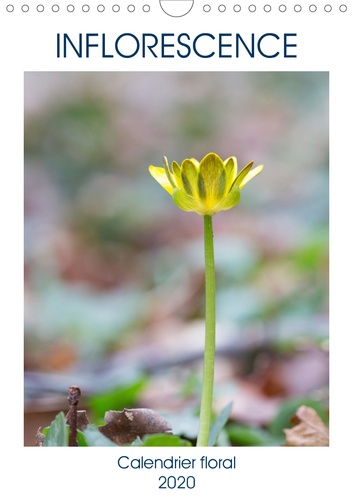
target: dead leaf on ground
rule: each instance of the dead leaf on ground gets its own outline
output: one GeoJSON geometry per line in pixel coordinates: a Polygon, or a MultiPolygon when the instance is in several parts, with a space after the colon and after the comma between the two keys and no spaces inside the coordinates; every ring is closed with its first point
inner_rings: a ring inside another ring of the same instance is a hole
{"type": "Polygon", "coordinates": [[[172,430],[170,425],[163,417],[153,410],[145,408],[139,409],[125,409],[122,411],[115,411],[111,410],[106,413],[104,418],[106,425],[99,427],[100,432],[117,444],[120,445],[132,443],[138,437],[142,438],[145,434],[167,433],[171,434],[172,430]]]}
{"type": "Polygon", "coordinates": [[[270,397],[277,396],[282,397],[299,396],[304,395],[327,386],[329,374],[328,369],[328,352],[323,349],[310,346],[295,351],[289,355],[269,358],[263,369],[259,371],[258,376],[262,390],[265,395],[270,397]]]}
{"type": "Polygon", "coordinates": [[[284,429],[286,437],[286,442],[285,446],[329,446],[329,430],[313,408],[302,405],[297,411],[295,416],[292,420],[295,426],[291,429],[284,429]]]}
{"type": "MultiPolygon", "coordinates": [[[[77,429],[82,431],[86,429],[89,424],[89,421],[87,415],[86,410],[78,410],[77,413],[77,429]]],[[[69,422],[70,410],[66,415],[65,420],[66,418],[66,423],[69,424],[69,422]]]]}

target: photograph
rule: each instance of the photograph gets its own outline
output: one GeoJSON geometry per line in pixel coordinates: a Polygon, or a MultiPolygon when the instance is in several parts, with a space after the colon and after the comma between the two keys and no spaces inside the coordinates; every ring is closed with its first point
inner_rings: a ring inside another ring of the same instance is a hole
{"type": "MultiPolygon", "coordinates": [[[[24,97],[24,447],[58,446],[189,447],[329,447],[329,71],[24,71],[24,97]]],[[[236,468],[230,461],[223,467],[236,468]]]]}

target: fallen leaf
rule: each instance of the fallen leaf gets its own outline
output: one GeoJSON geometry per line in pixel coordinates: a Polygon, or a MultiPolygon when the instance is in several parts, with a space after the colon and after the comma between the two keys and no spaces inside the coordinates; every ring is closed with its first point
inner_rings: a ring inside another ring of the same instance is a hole
{"type": "Polygon", "coordinates": [[[307,347],[300,350],[299,348],[290,355],[273,357],[268,359],[268,365],[259,374],[260,385],[264,394],[269,397],[284,397],[303,396],[328,385],[328,352],[322,349],[311,347],[307,347]]]}
{"type": "Polygon", "coordinates": [[[145,435],[149,434],[166,433],[171,434],[172,430],[170,425],[163,417],[153,410],[145,408],[139,409],[125,409],[122,411],[115,411],[111,410],[105,413],[104,419],[107,425],[102,426],[98,426],[101,433],[119,445],[132,443],[138,437],[142,438],[145,435]]]}
{"type": "MultiPolygon", "coordinates": [[[[86,429],[89,424],[89,421],[87,415],[86,410],[77,410],[77,429],[82,431],[86,429]]],[[[65,417],[67,425],[68,423],[69,425],[69,420],[70,410],[66,415],[65,417]]]]}
{"type": "Polygon", "coordinates": [[[310,407],[304,406],[300,406],[292,420],[294,424],[293,429],[284,429],[286,437],[286,442],[285,446],[329,446],[329,430],[313,408],[310,407]]]}
{"type": "Polygon", "coordinates": [[[214,405],[216,411],[220,412],[229,401],[233,401],[233,404],[230,415],[230,419],[240,423],[257,426],[261,426],[266,425],[275,418],[282,400],[274,397],[270,398],[265,396],[258,386],[257,381],[245,380],[238,378],[227,383],[226,388],[220,395],[215,397],[214,405]]]}

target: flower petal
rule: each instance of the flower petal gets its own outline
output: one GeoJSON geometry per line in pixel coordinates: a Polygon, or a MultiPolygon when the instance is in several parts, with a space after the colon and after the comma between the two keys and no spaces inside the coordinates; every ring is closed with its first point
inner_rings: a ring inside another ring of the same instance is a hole
{"type": "Polygon", "coordinates": [[[192,196],[197,196],[198,171],[198,162],[193,159],[186,159],[182,162],[181,169],[181,176],[182,184],[181,188],[188,194],[192,196]]]}
{"type": "Polygon", "coordinates": [[[175,161],[173,161],[172,164],[171,168],[173,176],[175,180],[176,187],[180,189],[183,189],[184,187],[182,182],[181,173],[181,166],[175,161]]]}
{"type": "Polygon", "coordinates": [[[225,195],[226,181],[226,173],[224,168],[224,164],[220,157],[214,153],[210,153],[201,160],[199,168],[198,185],[199,198],[203,200],[206,206],[210,207],[214,205],[225,195]]]}
{"type": "Polygon", "coordinates": [[[165,169],[160,167],[156,167],[151,165],[149,168],[149,170],[154,179],[170,194],[172,195],[173,191],[173,188],[167,176],[165,169]]]}
{"type": "Polygon", "coordinates": [[[163,161],[163,165],[166,173],[167,179],[168,177],[169,182],[173,189],[176,187],[174,177],[169,167],[167,157],[164,156],[163,161]]]}
{"type": "Polygon", "coordinates": [[[184,191],[178,189],[174,189],[172,196],[175,203],[179,208],[183,210],[188,212],[193,211],[199,213],[200,215],[204,214],[203,208],[199,201],[193,197],[189,195],[184,191]]]}
{"type": "Polygon", "coordinates": [[[239,188],[242,189],[250,180],[256,176],[262,171],[264,166],[261,164],[248,172],[239,185],[239,188]]]}
{"type": "Polygon", "coordinates": [[[239,203],[241,196],[240,190],[238,186],[235,186],[226,197],[222,198],[222,199],[218,204],[213,207],[213,214],[222,210],[228,210],[232,208],[239,203]]]}
{"type": "Polygon", "coordinates": [[[236,157],[233,156],[225,160],[224,164],[226,176],[226,187],[225,191],[226,193],[230,191],[235,179],[237,175],[237,169],[238,169],[236,157]]]}
{"type": "Polygon", "coordinates": [[[189,158],[189,162],[190,161],[194,164],[197,169],[199,168],[199,161],[194,158],[189,158]]]}

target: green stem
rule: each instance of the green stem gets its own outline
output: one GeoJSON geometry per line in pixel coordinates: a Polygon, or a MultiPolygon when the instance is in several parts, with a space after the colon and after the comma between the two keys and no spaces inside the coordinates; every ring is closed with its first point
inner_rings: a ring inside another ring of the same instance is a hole
{"type": "Polygon", "coordinates": [[[197,446],[208,446],[209,435],[211,424],[214,377],[215,351],[215,320],[216,316],[215,297],[215,277],[214,254],[213,239],[212,220],[212,216],[204,215],[204,241],[205,263],[205,338],[204,359],[202,389],[199,429],[197,441],[197,446]]]}

